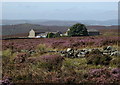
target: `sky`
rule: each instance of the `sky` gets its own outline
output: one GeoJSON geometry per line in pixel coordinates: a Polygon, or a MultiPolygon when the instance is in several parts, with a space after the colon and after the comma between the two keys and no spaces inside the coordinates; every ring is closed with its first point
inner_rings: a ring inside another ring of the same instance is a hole
{"type": "Polygon", "coordinates": [[[106,20],[117,19],[118,17],[118,3],[116,2],[3,2],[2,5],[2,19],[19,20],[30,20],[34,19],[34,20],[38,19],[47,20],[69,20],[73,21],[80,20],[106,20]]]}

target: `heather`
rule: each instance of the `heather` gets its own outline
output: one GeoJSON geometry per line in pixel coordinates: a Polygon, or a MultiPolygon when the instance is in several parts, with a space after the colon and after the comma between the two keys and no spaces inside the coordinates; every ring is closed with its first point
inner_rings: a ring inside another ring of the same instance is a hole
{"type": "Polygon", "coordinates": [[[51,38],[35,39],[20,39],[8,40],[4,40],[2,41],[3,49],[4,50],[9,48],[13,50],[14,51],[29,50],[34,49],[40,44],[44,44],[48,46],[46,47],[55,48],[59,48],[64,49],[69,47],[76,48],[80,48],[89,47],[87,46],[92,47],[100,47],[110,45],[116,45],[120,42],[120,38],[117,36],[93,36],[95,37],[91,36],[87,37],[87,36],[85,37],[69,37],[55,38],[51,38]]]}
{"type": "Polygon", "coordinates": [[[110,56],[102,54],[102,52],[101,52],[97,49],[94,50],[94,48],[90,53],[86,55],[87,59],[86,57],[87,61],[87,64],[100,65],[109,65],[109,64],[112,59],[110,56]]]}
{"type": "Polygon", "coordinates": [[[14,83],[22,83],[20,84],[28,83],[32,83],[30,84],[37,83],[70,83],[72,84],[77,83],[81,84],[85,83],[94,85],[99,84],[104,85],[108,84],[112,84],[116,85],[120,84],[120,78],[119,80],[120,74],[120,56],[119,51],[117,46],[120,42],[120,41],[117,36],[85,36],[83,37],[70,37],[50,38],[30,39],[19,39],[7,40],[3,40],[3,49],[2,53],[3,53],[2,57],[3,61],[2,63],[3,69],[2,67],[3,72],[2,75],[3,77],[0,82],[4,84],[10,85],[14,83]]]}

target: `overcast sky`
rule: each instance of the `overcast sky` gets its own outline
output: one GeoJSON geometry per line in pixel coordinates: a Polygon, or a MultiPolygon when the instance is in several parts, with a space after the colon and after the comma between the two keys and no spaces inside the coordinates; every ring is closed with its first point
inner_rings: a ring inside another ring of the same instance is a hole
{"type": "Polygon", "coordinates": [[[117,19],[118,17],[118,3],[116,2],[74,2],[76,3],[70,2],[38,2],[4,2],[2,8],[3,12],[2,13],[2,19],[13,19],[11,20],[17,19],[26,20],[35,19],[39,19],[56,20],[74,20],[72,21],[79,20],[102,20],[117,19]]]}

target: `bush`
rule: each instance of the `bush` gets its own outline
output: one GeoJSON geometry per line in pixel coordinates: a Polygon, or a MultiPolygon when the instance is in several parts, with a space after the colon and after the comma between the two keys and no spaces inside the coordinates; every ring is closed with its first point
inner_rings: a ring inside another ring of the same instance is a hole
{"type": "Polygon", "coordinates": [[[3,85],[14,85],[11,78],[6,76],[2,78],[4,79],[2,80],[0,80],[0,84],[3,85]]]}
{"type": "MultiPolygon", "coordinates": [[[[11,56],[12,54],[12,50],[8,49],[3,51],[3,56],[7,57],[11,56]]],[[[4,58],[5,57],[3,57],[3,58],[4,58]]]]}
{"type": "Polygon", "coordinates": [[[86,28],[84,24],[80,24],[78,23],[69,28],[68,35],[68,36],[72,37],[73,36],[88,36],[88,33],[86,28]]]}
{"type": "Polygon", "coordinates": [[[30,56],[29,54],[25,53],[18,53],[13,60],[15,64],[16,63],[21,63],[25,62],[26,58],[30,56]]]}
{"type": "Polygon", "coordinates": [[[56,37],[60,37],[60,33],[58,32],[53,36],[56,37]]]}
{"type": "Polygon", "coordinates": [[[58,32],[56,33],[49,33],[47,34],[47,38],[53,38],[60,37],[60,33],[58,32]]]}
{"type": "Polygon", "coordinates": [[[50,51],[54,49],[48,47],[44,44],[39,44],[36,49],[36,51],[37,53],[42,55],[43,54],[48,53],[46,52],[50,51]]]}
{"type": "Polygon", "coordinates": [[[87,81],[91,81],[95,83],[106,84],[112,84],[116,85],[117,84],[118,85],[120,82],[120,78],[119,80],[120,74],[120,69],[118,68],[117,68],[110,70],[106,68],[102,68],[104,69],[92,69],[87,73],[89,74],[87,79],[89,80],[87,81]]]}
{"type": "Polygon", "coordinates": [[[55,34],[53,33],[48,33],[47,36],[47,38],[54,38],[55,34]]]}
{"type": "Polygon", "coordinates": [[[78,68],[79,69],[80,68],[81,69],[85,67],[86,67],[86,65],[87,63],[85,58],[75,58],[73,59],[67,58],[66,57],[63,63],[64,68],[69,69],[73,68],[71,69],[78,68]]]}
{"type": "Polygon", "coordinates": [[[44,55],[46,56],[41,56],[41,63],[40,61],[41,65],[40,63],[41,66],[49,71],[56,70],[54,71],[58,71],[61,70],[62,64],[62,62],[64,58],[62,56],[58,55],[44,55]]]}
{"type": "Polygon", "coordinates": [[[109,65],[110,62],[112,58],[107,55],[102,54],[102,52],[101,52],[97,49],[92,50],[89,54],[86,55],[87,63],[87,64],[100,65],[109,65]]]}
{"type": "Polygon", "coordinates": [[[10,49],[6,49],[8,50],[4,50],[2,53],[3,64],[6,64],[10,62],[10,58],[12,55],[12,50],[10,49]]]}
{"type": "Polygon", "coordinates": [[[113,58],[110,62],[110,66],[113,67],[120,67],[120,58],[113,58]]]}

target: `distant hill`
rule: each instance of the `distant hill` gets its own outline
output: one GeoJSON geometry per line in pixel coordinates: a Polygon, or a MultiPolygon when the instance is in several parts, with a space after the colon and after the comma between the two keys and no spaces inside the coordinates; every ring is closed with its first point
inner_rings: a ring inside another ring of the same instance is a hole
{"type": "MultiPolygon", "coordinates": [[[[2,33],[3,37],[5,35],[11,35],[20,34],[27,33],[32,29],[40,29],[42,33],[43,31],[46,32],[50,32],[57,31],[66,32],[67,30],[70,26],[47,26],[35,24],[18,24],[16,25],[3,25],[2,28],[2,33]]],[[[97,30],[102,29],[116,29],[119,27],[115,26],[87,26],[87,29],[99,29],[97,30]]]]}
{"type": "Polygon", "coordinates": [[[86,20],[72,21],[68,21],[54,20],[2,20],[2,24],[5,25],[9,25],[22,24],[28,23],[32,24],[36,24],[50,26],[71,26],[75,24],[76,23],[82,23],[88,25],[106,25],[104,26],[109,25],[118,25],[118,20],[114,19],[112,20],[102,21],[90,20],[86,20]]]}
{"type": "Polygon", "coordinates": [[[29,23],[30,24],[35,24],[49,26],[71,26],[76,23],[79,23],[76,21],[66,21],[52,20],[2,20],[2,24],[5,25],[10,25],[23,24],[29,23]]]}
{"type": "Polygon", "coordinates": [[[65,26],[47,26],[32,24],[19,24],[17,25],[6,25],[2,26],[2,35],[12,35],[16,34],[27,33],[32,29],[40,29],[42,33],[44,30],[44,32],[48,32],[49,30],[49,32],[58,31],[64,32],[69,28],[65,26]]]}

